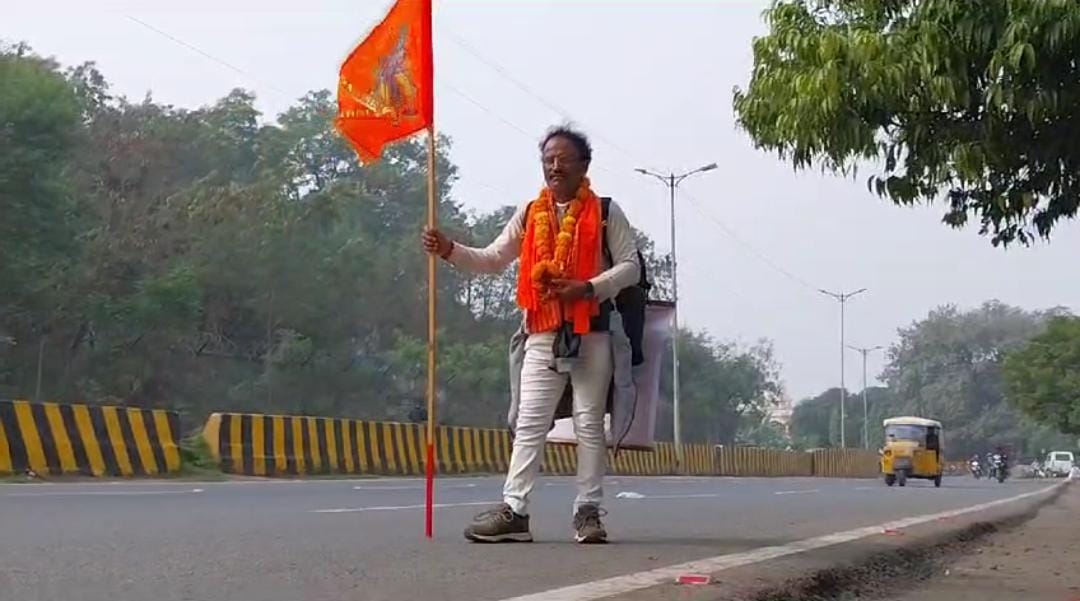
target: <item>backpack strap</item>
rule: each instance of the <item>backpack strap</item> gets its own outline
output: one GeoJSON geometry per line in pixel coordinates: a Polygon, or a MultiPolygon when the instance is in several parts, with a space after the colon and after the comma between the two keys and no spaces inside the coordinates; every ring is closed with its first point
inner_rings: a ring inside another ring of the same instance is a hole
{"type": "MultiPolygon", "coordinates": [[[[608,243],[607,232],[607,223],[610,211],[611,197],[601,197],[602,237],[602,248],[603,254],[609,265],[614,265],[613,257],[608,243]]],[[[636,285],[647,293],[652,287],[652,283],[648,278],[646,271],[647,264],[640,248],[635,249],[639,265],[639,280],[636,285]]]]}
{"type": "Polygon", "coordinates": [[[533,200],[528,202],[522,214],[522,232],[524,233],[528,223],[529,215],[531,208],[535,201],[533,200]]]}
{"type": "Polygon", "coordinates": [[[603,254],[609,265],[613,265],[613,261],[607,238],[607,223],[610,211],[610,205],[612,201],[612,197],[600,197],[601,207],[601,222],[602,250],[603,254]]]}

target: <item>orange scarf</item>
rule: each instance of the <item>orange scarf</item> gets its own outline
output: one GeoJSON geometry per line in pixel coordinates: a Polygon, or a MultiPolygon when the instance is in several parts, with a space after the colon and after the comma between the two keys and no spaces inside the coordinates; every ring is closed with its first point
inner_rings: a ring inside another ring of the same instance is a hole
{"type": "Polygon", "coordinates": [[[549,297],[546,285],[547,280],[557,278],[586,281],[596,276],[600,269],[601,202],[591,189],[588,179],[584,179],[578,192],[562,219],[558,219],[553,196],[547,186],[542,190],[538,198],[532,202],[526,215],[526,227],[521,249],[516,303],[526,311],[526,323],[530,333],[552,332],[557,330],[564,320],[571,322],[575,334],[589,334],[591,318],[599,314],[599,303],[594,299],[581,299],[568,303],[549,297]]]}

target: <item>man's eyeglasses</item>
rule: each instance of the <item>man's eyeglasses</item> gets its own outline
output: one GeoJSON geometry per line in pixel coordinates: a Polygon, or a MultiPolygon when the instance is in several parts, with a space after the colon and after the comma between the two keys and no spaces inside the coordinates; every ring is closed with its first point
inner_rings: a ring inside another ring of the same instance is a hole
{"type": "Polygon", "coordinates": [[[542,165],[547,168],[555,167],[557,165],[573,165],[582,162],[582,159],[575,157],[566,157],[556,156],[554,157],[542,157],[542,165]]]}

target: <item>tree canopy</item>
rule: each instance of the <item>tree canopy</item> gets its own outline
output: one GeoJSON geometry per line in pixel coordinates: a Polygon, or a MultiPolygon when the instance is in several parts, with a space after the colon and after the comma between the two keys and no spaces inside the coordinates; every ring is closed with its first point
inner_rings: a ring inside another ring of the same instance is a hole
{"type": "Polygon", "coordinates": [[[1080,319],[1073,317],[1060,317],[1051,320],[1045,331],[1035,337],[1024,347],[1013,352],[1007,356],[1004,367],[1005,384],[1010,400],[1020,409],[1040,422],[1064,432],[1080,435],[1080,319]]]}
{"type": "MultiPolygon", "coordinates": [[[[827,447],[836,447],[840,445],[840,388],[831,388],[817,396],[803,400],[794,407],[791,428],[795,445],[805,449],[827,447]]],[[[890,389],[883,387],[867,387],[867,437],[870,448],[879,448],[883,439],[881,424],[883,419],[896,415],[897,405],[890,389]]],[[[862,446],[863,410],[862,393],[849,391],[846,396],[845,441],[850,448],[862,446]]]]}
{"type": "MultiPolygon", "coordinates": [[[[1035,420],[1012,407],[1018,401],[1022,408],[1032,397],[1014,397],[1018,389],[1006,387],[1006,376],[1026,391],[1044,391],[1057,402],[1071,382],[1045,370],[1045,362],[1011,375],[1025,354],[1009,354],[1050,336],[1047,326],[1063,319],[1063,309],[1029,312],[994,301],[964,312],[953,305],[942,306],[899,331],[899,339],[889,350],[889,359],[881,376],[885,388],[869,388],[869,437],[872,447],[882,444],[881,421],[891,416],[912,415],[940,420],[946,429],[946,454],[959,459],[997,444],[1009,445],[1017,455],[1031,456],[1051,447],[1075,448],[1077,441],[1061,434],[1069,431],[1045,413],[1030,412],[1045,419],[1035,420]]],[[[832,389],[815,398],[804,400],[795,406],[792,428],[796,443],[801,447],[836,446],[839,440],[839,389],[832,389]]],[[[846,436],[850,447],[861,439],[861,399],[858,392],[848,395],[846,436]]]]}
{"type": "Polygon", "coordinates": [[[1063,309],[1029,312],[998,302],[988,302],[975,309],[962,311],[953,306],[944,306],[933,311],[925,318],[900,331],[900,340],[889,351],[890,361],[883,374],[884,379],[899,401],[904,412],[941,420],[949,429],[947,441],[960,456],[983,450],[987,444],[1006,444],[1012,446],[1017,454],[1038,452],[1038,448],[1051,442],[1065,443],[1054,431],[1041,428],[1008,404],[1002,379],[1002,364],[1008,353],[1023,346],[1032,338],[1044,330],[1049,319],[1064,313],[1063,309]]]}
{"type": "MultiPolygon", "coordinates": [[[[178,108],[147,98],[136,102],[115,95],[93,63],[66,69],[24,47],[0,46],[0,336],[0,396],[174,408],[183,412],[190,428],[212,410],[290,413],[400,420],[422,419],[425,393],[426,285],[419,237],[426,211],[425,149],[410,141],[392,146],[379,163],[362,167],[332,127],[335,102],[329,91],[311,91],[274,119],[260,114],[251,93],[241,89],[198,109],[178,108]]],[[[442,268],[438,281],[440,331],[439,420],[448,423],[502,427],[508,403],[507,341],[519,318],[513,295],[515,273],[477,277],[442,268]]],[[[779,387],[776,369],[763,347],[745,348],[687,332],[684,371],[705,378],[682,391],[688,440],[728,442],[746,417],[759,414],[768,394],[779,387]]],[[[510,217],[511,207],[480,215],[465,210],[452,194],[457,175],[448,138],[438,142],[439,209],[442,226],[464,243],[487,244],[510,217]]],[[[669,289],[670,263],[655,253],[651,240],[636,232],[660,293],[669,289]]],[[[670,416],[670,395],[666,392],[660,414],[670,416]]],[[[663,391],[670,391],[670,364],[663,373],[663,391]]]]}
{"type": "Polygon", "coordinates": [[[974,217],[994,244],[1029,243],[1039,236],[1048,237],[1059,220],[1075,216],[1080,200],[1080,104],[1080,4],[1068,0],[982,2],[963,0],[777,0],[765,13],[770,31],[753,42],[754,65],[748,88],[734,90],[734,105],[738,120],[759,148],[775,151],[801,169],[814,163],[827,170],[851,174],[860,162],[873,165],[868,187],[898,204],[946,202],[945,223],[958,228],[974,217]]]}

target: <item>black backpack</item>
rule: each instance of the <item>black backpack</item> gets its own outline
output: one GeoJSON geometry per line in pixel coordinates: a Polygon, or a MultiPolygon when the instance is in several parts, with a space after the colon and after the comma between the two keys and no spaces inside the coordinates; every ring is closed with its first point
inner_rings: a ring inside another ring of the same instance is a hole
{"type": "MultiPolygon", "coordinates": [[[[649,293],[652,285],[648,278],[646,263],[640,249],[636,250],[640,268],[638,283],[623,289],[616,296],[614,300],[615,307],[621,315],[624,330],[630,341],[632,353],[632,365],[637,366],[644,362],[643,345],[644,330],[649,293]]],[[[606,227],[612,199],[608,197],[601,197],[602,237],[602,251],[609,264],[614,264],[606,236],[606,227]]]]}

